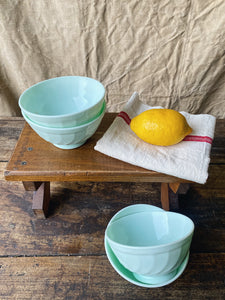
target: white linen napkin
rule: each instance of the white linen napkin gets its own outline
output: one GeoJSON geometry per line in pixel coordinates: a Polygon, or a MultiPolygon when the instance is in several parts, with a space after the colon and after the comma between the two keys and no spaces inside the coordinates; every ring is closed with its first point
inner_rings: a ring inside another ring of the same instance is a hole
{"type": "Polygon", "coordinates": [[[179,112],[185,116],[188,123],[193,130],[191,134],[178,144],[170,146],[158,146],[152,145],[143,141],[130,129],[129,122],[132,118],[146,110],[154,108],[143,103],[139,100],[139,96],[136,91],[128,101],[100,140],[96,144],[94,148],[95,150],[112,157],[143,168],[155,171],[202,184],[206,182],[208,175],[208,168],[210,160],[211,145],[214,135],[216,117],[206,114],[193,115],[186,112],[179,112]]]}

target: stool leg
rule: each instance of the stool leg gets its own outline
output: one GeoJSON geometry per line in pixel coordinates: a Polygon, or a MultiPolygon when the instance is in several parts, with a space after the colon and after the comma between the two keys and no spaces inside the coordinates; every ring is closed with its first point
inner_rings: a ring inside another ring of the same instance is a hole
{"type": "Polygon", "coordinates": [[[35,215],[39,218],[45,218],[47,217],[48,209],[50,198],[50,182],[43,182],[39,187],[33,194],[33,203],[32,208],[35,215]]]}
{"type": "Polygon", "coordinates": [[[173,192],[174,193],[176,194],[181,184],[178,182],[171,182],[173,183],[169,183],[169,186],[170,188],[173,192]]]}
{"type": "Polygon", "coordinates": [[[28,181],[24,181],[22,182],[24,187],[26,191],[35,191],[39,188],[42,183],[43,182],[36,182],[28,181]]]}
{"type": "Polygon", "coordinates": [[[190,184],[189,183],[185,183],[173,182],[174,183],[169,183],[169,197],[170,209],[174,210],[178,210],[179,208],[179,195],[182,194],[186,194],[190,186],[190,184]]]}
{"type": "Polygon", "coordinates": [[[161,183],[161,200],[162,208],[167,211],[169,211],[170,207],[169,202],[169,187],[168,183],[161,183]]]}

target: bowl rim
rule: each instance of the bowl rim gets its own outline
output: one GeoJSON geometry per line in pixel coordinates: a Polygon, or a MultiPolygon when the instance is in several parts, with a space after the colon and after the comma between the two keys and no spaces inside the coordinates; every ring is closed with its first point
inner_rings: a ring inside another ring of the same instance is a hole
{"type": "Polygon", "coordinates": [[[161,212],[159,211],[153,211],[150,213],[155,214],[153,213],[167,214],[165,215],[172,214],[179,215],[183,217],[190,222],[191,227],[188,233],[183,236],[183,237],[176,240],[175,241],[162,244],[158,245],[148,246],[134,246],[128,245],[121,243],[119,243],[113,240],[108,236],[107,231],[110,225],[113,225],[113,222],[111,223],[112,218],[108,224],[106,229],[105,232],[105,236],[108,241],[115,246],[123,247],[123,249],[132,250],[152,250],[161,249],[168,247],[173,246],[177,244],[179,246],[180,243],[184,244],[186,240],[190,238],[192,238],[194,232],[195,226],[193,221],[188,217],[182,214],[176,212],[166,211],[162,210],[161,212]]]}
{"type": "Polygon", "coordinates": [[[18,104],[19,104],[20,109],[33,116],[40,118],[49,118],[53,120],[59,118],[66,117],[75,116],[81,113],[84,113],[95,106],[104,99],[105,95],[105,88],[101,82],[96,79],[90,77],[84,76],[58,76],[60,77],[55,77],[41,81],[29,87],[25,90],[22,93],[19,98],[18,104]],[[24,109],[21,102],[24,95],[29,92],[29,91],[35,87],[43,84],[50,81],[56,81],[59,79],[65,79],[67,78],[72,78],[76,79],[80,78],[89,80],[95,82],[101,86],[103,91],[99,101],[91,106],[85,109],[75,113],[64,114],[56,115],[43,115],[30,112],[26,109],[24,109]]]}
{"type": "Polygon", "coordinates": [[[89,126],[101,118],[104,114],[106,110],[106,102],[104,101],[99,115],[98,116],[98,117],[91,121],[87,123],[81,125],[70,127],[63,127],[65,128],[57,127],[49,127],[41,125],[35,122],[29,118],[26,114],[22,112],[22,114],[25,120],[28,124],[30,123],[34,126],[38,127],[40,130],[45,129],[54,131],[55,130],[61,132],[66,131],[70,131],[76,129],[81,129],[85,127],[89,126]]]}

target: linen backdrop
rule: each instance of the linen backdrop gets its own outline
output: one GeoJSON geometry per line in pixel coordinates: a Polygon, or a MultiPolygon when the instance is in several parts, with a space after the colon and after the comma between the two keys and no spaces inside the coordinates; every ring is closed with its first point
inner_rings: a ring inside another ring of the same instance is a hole
{"type": "Polygon", "coordinates": [[[107,111],[118,112],[134,91],[138,92],[142,101],[150,105],[160,105],[165,107],[197,114],[202,113],[209,113],[219,118],[225,118],[225,0],[134,0],[124,1],[114,0],[0,0],[0,116],[20,116],[18,101],[20,94],[28,87],[40,81],[54,77],[69,75],[79,75],[92,77],[102,82],[106,89],[107,111]]]}

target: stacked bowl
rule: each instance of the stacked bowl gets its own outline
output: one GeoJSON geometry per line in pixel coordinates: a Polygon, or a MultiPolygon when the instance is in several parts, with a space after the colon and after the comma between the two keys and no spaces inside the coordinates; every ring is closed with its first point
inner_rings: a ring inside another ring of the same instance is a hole
{"type": "Polygon", "coordinates": [[[177,279],[183,272],[187,264],[189,256],[189,251],[194,230],[194,224],[191,219],[181,214],[172,212],[168,212],[154,206],[143,204],[137,204],[126,207],[113,216],[108,225],[105,232],[105,246],[107,257],[116,271],[123,277],[129,281],[137,285],[147,287],[158,287],[166,285],[177,279]]]}
{"type": "Polygon", "coordinates": [[[105,87],[98,81],[89,77],[77,76],[64,76],[46,80],[38,83],[32,86],[23,92],[19,99],[19,104],[23,117],[33,129],[40,137],[53,144],[57,147],[63,149],[71,149],[76,148],[82,145],[94,134],[101,122],[106,110],[105,95],[105,87]]]}

